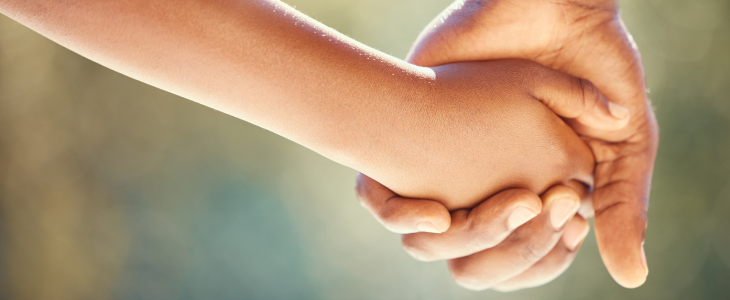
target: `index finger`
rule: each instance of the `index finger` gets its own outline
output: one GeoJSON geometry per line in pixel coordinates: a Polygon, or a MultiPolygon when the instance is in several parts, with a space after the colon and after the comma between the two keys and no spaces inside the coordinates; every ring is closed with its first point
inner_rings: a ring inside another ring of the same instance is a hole
{"type": "Polygon", "coordinates": [[[406,251],[415,258],[424,261],[431,261],[456,258],[472,254],[497,245],[516,229],[538,215],[542,209],[542,203],[539,196],[526,189],[508,189],[497,194],[484,201],[471,210],[463,209],[452,212],[452,224],[448,231],[440,234],[424,233],[407,234],[403,236],[402,243],[406,251]]]}
{"type": "Polygon", "coordinates": [[[378,182],[361,173],[357,177],[356,193],[361,204],[364,207],[387,229],[393,232],[402,234],[420,232],[440,233],[449,229],[451,222],[451,217],[445,206],[435,200],[406,198],[400,196],[378,182]]]}

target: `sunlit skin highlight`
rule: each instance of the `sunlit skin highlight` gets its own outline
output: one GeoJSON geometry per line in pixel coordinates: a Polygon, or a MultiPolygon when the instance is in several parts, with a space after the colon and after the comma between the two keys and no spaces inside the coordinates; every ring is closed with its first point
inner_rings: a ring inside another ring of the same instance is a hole
{"type": "MultiPolygon", "coordinates": [[[[638,49],[619,16],[617,0],[461,0],[455,2],[432,21],[420,35],[408,58],[410,62],[424,66],[432,66],[461,61],[472,61],[514,58],[528,59],[568,74],[590,80],[607,99],[622,106],[620,114],[628,107],[631,117],[628,125],[622,128],[603,127],[579,117],[568,122],[590,146],[597,160],[595,192],[592,203],[581,208],[581,215],[591,217],[595,208],[595,229],[600,253],[609,272],[619,284],[631,288],[642,285],[646,279],[648,268],[643,247],[647,221],[646,217],[652,174],[658,143],[658,126],[646,92],[644,73],[638,49]]],[[[574,256],[566,251],[561,262],[548,267],[543,262],[535,265],[553,278],[562,272],[574,256]]],[[[509,289],[535,286],[548,281],[526,276],[523,282],[511,281],[509,289]]],[[[370,199],[377,203],[383,199],[370,199]]]]}
{"type": "MultiPolygon", "coordinates": [[[[585,185],[593,185],[594,152],[563,120],[591,128],[619,130],[629,122],[629,115],[614,116],[607,101],[590,82],[523,60],[456,63],[430,67],[416,66],[369,48],[276,1],[193,0],[125,1],[73,0],[65,1],[1,0],[1,12],[71,50],[123,74],[265,128],[313,150],[333,160],[369,175],[401,196],[428,199],[414,210],[392,210],[406,215],[390,214],[379,209],[378,217],[389,228],[391,221],[406,220],[399,232],[413,232],[419,223],[409,223],[408,214],[440,216],[431,226],[438,232],[450,227],[452,214],[484,205],[485,213],[470,216],[486,221],[491,216],[502,216],[498,236],[487,244],[475,236],[478,249],[490,244],[494,254],[462,259],[455,272],[514,257],[516,264],[494,267],[499,273],[490,284],[473,284],[478,289],[496,284],[529,269],[540,257],[517,258],[514,253],[548,253],[560,243],[564,224],[555,228],[549,217],[553,201],[568,199],[577,205],[564,212],[574,216],[580,198],[587,198],[585,185]],[[519,203],[537,215],[509,236],[508,215],[519,203]],[[502,202],[482,200],[514,190],[523,196],[502,202]],[[499,202],[502,209],[491,209],[499,202]]],[[[391,201],[397,208],[408,208],[407,201],[391,201]]],[[[474,279],[465,275],[456,279],[463,283],[474,279]]],[[[360,191],[361,197],[372,191],[360,191]]]]}

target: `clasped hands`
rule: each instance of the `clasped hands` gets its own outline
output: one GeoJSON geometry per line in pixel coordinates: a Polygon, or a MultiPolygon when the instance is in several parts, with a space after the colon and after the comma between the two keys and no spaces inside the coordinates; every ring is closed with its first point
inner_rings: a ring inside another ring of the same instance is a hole
{"type": "Polygon", "coordinates": [[[507,291],[542,285],[556,278],[570,265],[589,229],[586,219],[595,216],[594,226],[601,256],[609,272],[618,283],[626,287],[643,285],[648,272],[643,246],[651,176],[658,143],[658,128],[645,89],[644,73],[637,49],[619,17],[617,3],[612,0],[469,0],[455,2],[422,31],[407,59],[415,65],[433,67],[436,78],[432,92],[441,95],[442,102],[423,105],[440,105],[446,113],[429,116],[431,120],[451,120],[423,124],[431,133],[423,140],[409,142],[420,146],[407,153],[423,164],[399,166],[397,161],[390,170],[366,170],[358,177],[357,190],[361,203],[389,230],[403,234],[403,247],[416,259],[427,261],[448,259],[450,272],[458,284],[473,290],[493,289],[507,291]],[[476,140],[470,131],[487,132],[476,140]],[[395,172],[408,169],[408,175],[395,172]]]}
{"type": "Polygon", "coordinates": [[[86,1],[0,1],[0,11],[65,46],[114,70],[268,129],[363,173],[358,179],[358,198],[387,228],[404,235],[403,244],[411,255],[425,261],[447,259],[455,280],[466,288],[512,290],[540,285],[558,276],[568,267],[588,230],[586,219],[595,214],[595,232],[601,256],[610,274],[622,286],[635,287],[644,283],[648,270],[643,248],[651,176],[658,143],[657,125],[645,89],[644,75],[638,51],[619,18],[616,0],[459,0],[446,9],[420,35],[406,63],[369,48],[330,29],[278,1],[188,0],[183,6],[177,1],[86,1]]]}

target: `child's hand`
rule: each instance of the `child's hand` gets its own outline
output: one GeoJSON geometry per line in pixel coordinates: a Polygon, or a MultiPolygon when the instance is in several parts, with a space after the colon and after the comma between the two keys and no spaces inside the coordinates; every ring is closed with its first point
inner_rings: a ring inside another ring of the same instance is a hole
{"type": "MultiPolygon", "coordinates": [[[[433,231],[444,231],[451,221],[447,209],[470,208],[488,196],[509,188],[523,188],[541,194],[551,186],[575,180],[591,184],[594,162],[590,150],[576,134],[543,103],[563,117],[604,124],[595,128],[620,128],[628,117],[609,107],[592,86],[586,82],[526,61],[508,61],[451,64],[430,69],[410,65],[367,47],[321,24],[278,1],[189,0],[131,1],[72,1],[10,0],[0,2],[0,11],[68,48],[121,73],[245,120],[288,138],[340,163],[362,171],[404,196],[440,200],[445,206],[432,201],[435,215],[447,221],[431,223],[433,231]]],[[[649,155],[644,159],[653,161],[651,138],[648,145],[636,134],[635,149],[597,144],[593,152],[602,159],[599,172],[610,173],[604,182],[599,181],[599,195],[606,184],[617,187],[631,195],[646,191],[647,181],[635,186],[635,177],[650,174],[650,166],[637,162],[646,168],[640,172],[612,172],[614,165],[632,165],[638,156],[626,151],[649,155]]],[[[644,223],[614,213],[623,210],[636,214],[634,202],[610,207],[605,212],[625,222],[629,231],[644,223]]],[[[624,249],[635,244],[636,238],[609,246],[624,249]]],[[[397,208],[409,208],[408,201],[387,201],[397,208]]],[[[416,231],[419,223],[409,223],[404,229],[416,231]]],[[[629,256],[628,264],[635,262],[635,256],[629,256]]],[[[525,203],[527,211],[536,206],[525,203]]]]}
{"type": "MultiPolygon", "coordinates": [[[[618,123],[626,121],[611,116],[605,101],[590,83],[524,60],[502,60],[498,61],[462,63],[434,67],[434,79],[426,79],[426,87],[416,91],[427,95],[413,97],[419,101],[400,103],[397,110],[401,115],[394,119],[377,119],[367,128],[388,128],[381,135],[370,139],[364,145],[367,165],[353,166],[387,186],[403,197],[434,199],[430,205],[417,204],[415,208],[409,206],[410,201],[388,201],[387,211],[380,212],[380,217],[403,220],[395,223],[385,222],[390,230],[401,233],[409,233],[422,231],[443,232],[449,227],[448,211],[473,207],[487,197],[508,188],[524,188],[536,193],[542,193],[553,185],[574,180],[591,185],[594,162],[589,148],[565,123],[543,104],[547,104],[564,117],[590,116],[595,120],[618,123]],[[415,211],[422,211],[418,219],[408,220],[396,217],[400,213],[413,215],[415,211]],[[377,153],[366,149],[381,149],[377,153]]],[[[350,135],[354,138],[360,133],[355,132],[350,135]]]]}
{"type": "MultiPolygon", "coordinates": [[[[549,187],[565,182],[587,194],[582,183],[591,184],[593,161],[590,151],[571,129],[532,96],[536,96],[545,102],[560,100],[551,104],[565,115],[565,107],[575,107],[574,111],[585,111],[606,104],[593,87],[588,83],[532,63],[515,60],[437,66],[433,92],[441,99],[451,99],[445,95],[462,95],[444,103],[432,103],[427,106],[435,112],[428,123],[408,127],[414,130],[427,130],[438,135],[428,148],[416,148],[418,155],[445,155],[441,157],[425,156],[423,164],[399,166],[401,173],[392,171],[373,175],[381,182],[396,190],[397,194],[363,174],[358,179],[358,194],[362,204],[371,211],[386,228],[398,233],[431,232],[445,232],[439,235],[420,233],[404,236],[404,246],[411,255],[422,260],[453,259],[449,265],[458,283],[473,289],[495,288],[508,290],[541,284],[561,274],[572,260],[579,245],[587,232],[587,222],[580,217],[573,218],[580,205],[578,195],[563,186],[549,187]],[[443,115],[443,104],[458,115],[443,115]],[[405,168],[411,168],[409,177],[399,176],[405,168]],[[445,121],[454,127],[443,133],[445,121]],[[567,225],[568,231],[562,243],[558,243],[567,225]],[[543,194],[543,201],[536,195],[543,194]],[[534,218],[533,222],[520,226],[534,218]],[[546,100],[542,95],[551,95],[546,100]]],[[[602,111],[604,120],[620,123],[605,110],[589,110],[595,114],[602,111]]],[[[414,135],[409,142],[419,146],[419,135],[414,135]]],[[[416,156],[406,156],[403,160],[410,161],[416,156]]]]}
{"type": "Polygon", "coordinates": [[[644,255],[643,244],[651,176],[658,143],[657,124],[645,91],[644,74],[639,54],[619,17],[617,0],[548,1],[538,0],[509,1],[505,0],[461,0],[456,2],[425,28],[409,56],[409,60],[418,65],[431,66],[460,61],[475,61],[508,58],[528,59],[574,76],[591,80],[608,99],[630,109],[631,123],[621,130],[611,131],[581,119],[569,122],[577,132],[585,136],[597,160],[594,206],[596,210],[595,226],[599,249],[608,270],[618,283],[627,287],[635,287],[644,283],[648,270],[644,255]]]}
{"type": "MultiPolygon", "coordinates": [[[[427,82],[425,101],[402,103],[398,119],[372,121],[389,124],[387,132],[363,145],[369,149],[380,148],[379,152],[367,151],[369,164],[355,167],[404,197],[438,200],[444,207],[438,208],[442,215],[454,210],[473,207],[487,197],[508,188],[524,188],[539,194],[556,184],[575,180],[591,185],[594,162],[589,148],[570,128],[543,103],[550,103],[560,114],[571,117],[586,112],[613,122],[624,121],[612,117],[606,108],[604,100],[589,83],[528,61],[520,60],[461,63],[436,67],[433,81],[427,82]]],[[[422,231],[417,227],[431,225],[411,223],[404,227],[390,229],[402,233],[422,231]]],[[[432,221],[433,231],[446,231],[449,221],[441,219],[432,221]]]]}

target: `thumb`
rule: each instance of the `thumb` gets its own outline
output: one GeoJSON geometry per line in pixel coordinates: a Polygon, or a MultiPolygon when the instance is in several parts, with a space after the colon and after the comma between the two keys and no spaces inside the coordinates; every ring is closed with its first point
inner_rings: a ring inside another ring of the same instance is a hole
{"type": "Polygon", "coordinates": [[[630,115],[629,109],[606,99],[590,81],[574,77],[545,67],[545,72],[536,78],[532,91],[532,96],[546,105],[558,115],[565,118],[574,119],[579,123],[590,128],[601,130],[617,130],[623,128],[629,123],[630,115]]]}
{"type": "Polygon", "coordinates": [[[632,197],[634,188],[628,183],[617,182],[606,187],[597,189],[594,195],[594,202],[596,209],[594,222],[596,239],[602,259],[612,277],[621,285],[628,288],[634,288],[642,285],[645,281],[648,274],[648,268],[644,248],[644,236],[647,223],[646,213],[647,203],[644,198],[632,197]]]}
{"type": "Polygon", "coordinates": [[[450,227],[451,221],[451,217],[449,212],[441,203],[432,200],[405,198],[399,196],[389,189],[376,181],[361,173],[358,176],[356,189],[358,198],[361,204],[387,229],[393,232],[403,234],[420,232],[441,233],[446,231],[450,227]]]}

